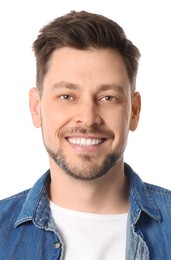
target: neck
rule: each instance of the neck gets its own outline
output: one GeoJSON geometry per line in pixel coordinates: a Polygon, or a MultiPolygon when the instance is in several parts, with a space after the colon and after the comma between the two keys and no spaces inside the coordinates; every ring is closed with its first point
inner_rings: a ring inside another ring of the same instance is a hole
{"type": "Polygon", "coordinates": [[[65,173],[52,161],[50,161],[51,177],[51,183],[49,189],[49,196],[51,200],[56,204],[62,207],[74,210],[93,213],[102,214],[119,214],[128,212],[129,206],[129,182],[127,178],[124,173],[124,165],[121,161],[116,164],[108,173],[96,180],[90,181],[83,181],[75,179],[65,173]]]}

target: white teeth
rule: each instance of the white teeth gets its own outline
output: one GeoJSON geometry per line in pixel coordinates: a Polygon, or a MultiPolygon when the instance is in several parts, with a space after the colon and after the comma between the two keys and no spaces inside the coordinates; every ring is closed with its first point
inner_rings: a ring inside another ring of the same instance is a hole
{"type": "Polygon", "coordinates": [[[102,139],[94,139],[78,138],[68,138],[68,141],[72,143],[73,144],[83,146],[88,146],[97,145],[101,143],[102,143],[102,139]]]}

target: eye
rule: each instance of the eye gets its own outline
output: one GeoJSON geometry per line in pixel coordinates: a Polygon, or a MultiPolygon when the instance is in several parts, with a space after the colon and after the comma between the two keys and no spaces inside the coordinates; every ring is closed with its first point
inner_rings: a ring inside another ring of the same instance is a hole
{"type": "Polygon", "coordinates": [[[110,102],[114,102],[118,99],[114,96],[104,96],[104,97],[100,99],[106,101],[110,102]]]}
{"type": "Polygon", "coordinates": [[[65,94],[64,95],[60,95],[59,99],[60,98],[62,100],[73,100],[73,97],[71,95],[65,94]]]}

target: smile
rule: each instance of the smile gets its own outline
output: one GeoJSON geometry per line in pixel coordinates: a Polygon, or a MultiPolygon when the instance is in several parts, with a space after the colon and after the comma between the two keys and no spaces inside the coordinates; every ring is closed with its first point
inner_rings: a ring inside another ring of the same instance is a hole
{"type": "Polygon", "coordinates": [[[68,141],[73,144],[75,145],[84,146],[92,146],[100,144],[105,140],[103,139],[98,139],[82,138],[68,138],[68,141]]]}

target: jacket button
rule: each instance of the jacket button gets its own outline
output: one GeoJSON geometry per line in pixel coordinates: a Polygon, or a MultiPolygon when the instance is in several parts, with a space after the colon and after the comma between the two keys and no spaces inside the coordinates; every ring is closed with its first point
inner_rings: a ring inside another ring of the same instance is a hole
{"type": "Polygon", "coordinates": [[[55,249],[56,249],[60,248],[61,244],[60,243],[56,241],[54,244],[55,249]]]}

